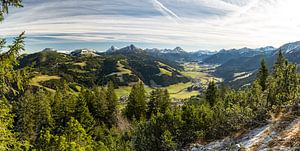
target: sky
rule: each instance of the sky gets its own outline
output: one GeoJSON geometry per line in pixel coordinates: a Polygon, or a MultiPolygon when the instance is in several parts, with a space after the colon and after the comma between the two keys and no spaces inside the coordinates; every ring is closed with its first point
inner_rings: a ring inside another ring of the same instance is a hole
{"type": "Polygon", "coordinates": [[[63,50],[71,50],[79,48],[91,48],[100,51],[106,50],[112,45],[118,47],[122,47],[132,44],[142,48],[173,48],[179,46],[188,51],[205,50],[218,51],[216,50],[225,49],[247,47],[254,48],[266,46],[271,46],[278,47],[286,43],[300,40],[300,17],[299,0],[23,0],[24,8],[12,9],[0,25],[0,37],[5,37],[10,41],[23,31],[26,31],[26,46],[27,50],[32,52],[41,50],[48,47],[63,50]]]}

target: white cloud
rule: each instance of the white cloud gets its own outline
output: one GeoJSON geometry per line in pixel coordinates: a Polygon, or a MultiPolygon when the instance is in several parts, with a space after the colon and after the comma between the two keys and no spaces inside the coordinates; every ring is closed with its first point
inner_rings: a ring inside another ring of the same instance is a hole
{"type": "MultiPolygon", "coordinates": [[[[13,9],[2,24],[0,24],[0,36],[14,36],[25,30],[28,37],[35,37],[39,40],[31,40],[32,44],[44,42],[46,48],[47,42],[54,43],[56,39],[65,39],[66,41],[101,42],[130,42],[150,43],[174,46],[181,45],[191,50],[202,49],[210,49],[217,50],[222,48],[241,47],[258,47],[268,45],[278,46],[287,42],[299,40],[300,30],[300,19],[298,19],[300,1],[294,0],[184,0],[109,0],[66,0],[62,1],[54,0],[49,1],[39,0],[24,0],[25,7],[21,9],[13,9]],[[47,38],[54,38],[51,42],[47,38]]],[[[59,40],[59,44],[63,41],[59,40]]]]}

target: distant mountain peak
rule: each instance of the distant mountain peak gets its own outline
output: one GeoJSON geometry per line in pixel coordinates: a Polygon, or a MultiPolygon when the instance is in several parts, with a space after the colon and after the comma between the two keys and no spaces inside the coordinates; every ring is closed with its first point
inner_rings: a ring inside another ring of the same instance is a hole
{"type": "Polygon", "coordinates": [[[133,50],[140,49],[135,46],[136,45],[130,44],[132,45],[128,46],[129,50],[133,50]]]}
{"type": "Polygon", "coordinates": [[[236,48],[230,49],[222,49],[218,52],[233,52],[244,53],[248,53],[252,51],[253,52],[270,52],[275,50],[277,49],[272,46],[265,46],[267,47],[253,48],[255,49],[251,48],[245,47],[237,49],[236,48]]]}
{"type": "Polygon", "coordinates": [[[112,45],[108,50],[105,51],[107,52],[114,52],[118,50],[118,48],[112,45]]]}
{"type": "Polygon", "coordinates": [[[218,52],[206,50],[199,50],[192,53],[196,54],[195,53],[199,54],[210,55],[215,54],[218,52]]]}
{"type": "Polygon", "coordinates": [[[181,47],[177,47],[172,50],[175,52],[184,52],[184,51],[181,47]]]}
{"type": "Polygon", "coordinates": [[[139,48],[132,44],[130,45],[119,49],[113,46],[106,51],[108,53],[138,53],[143,51],[143,49],[139,48]]]}
{"type": "Polygon", "coordinates": [[[46,48],[41,51],[43,52],[54,52],[52,51],[56,52],[59,51],[53,48],[46,48]]]}
{"type": "Polygon", "coordinates": [[[92,49],[87,48],[83,48],[81,49],[77,49],[71,52],[71,56],[81,56],[85,55],[92,56],[97,56],[96,51],[92,49]]]}
{"type": "Polygon", "coordinates": [[[294,51],[300,51],[300,41],[295,41],[297,42],[288,43],[280,47],[279,49],[282,50],[283,53],[290,53],[294,51]]]}
{"type": "Polygon", "coordinates": [[[173,54],[186,53],[186,51],[184,51],[181,47],[177,47],[173,49],[161,49],[155,48],[149,49],[145,49],[145,51],[152,53],[158,53],[169,54],[173,54]]]}

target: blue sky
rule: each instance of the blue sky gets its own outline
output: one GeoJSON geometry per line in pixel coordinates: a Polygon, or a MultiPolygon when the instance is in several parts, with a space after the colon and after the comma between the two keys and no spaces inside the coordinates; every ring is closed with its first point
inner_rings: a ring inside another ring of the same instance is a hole
{"type": "Polygon", "coordinates": [[[24,8],[18,9],[12,9],[4,22],[0,26],[0,36],[10,39],[23,31],[26,31],[26,46],[29,51],[38,51],[44,48],[49,47],[64,50],[70,50],[78,48],[92,48],[98,50],[105,50],[112,45],[122,47],[130,44],[134,44],[143,48],[171,48],[179,46],[189,51],[204,49],[213,51],[223,49],[245,47],[260,47],[270,45],[277,47],[285,43],[300,40],[300,20],[298,16],[299,12],[300,0],[23,0],[24,8]]]}

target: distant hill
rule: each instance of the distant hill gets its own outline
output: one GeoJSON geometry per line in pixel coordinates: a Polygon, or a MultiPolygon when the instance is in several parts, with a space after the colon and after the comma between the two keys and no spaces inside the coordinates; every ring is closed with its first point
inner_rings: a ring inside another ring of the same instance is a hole
{"type": "Polygon", "coordinates": [[[132,45],[111,52],[101,53],[86,49],[82,49],[76,50],[68,54],[66,53],[61,53],[53,49],[46,49],[48,50],[32,54],[24,55],[20,58],[20,63],[21,67],[29,66],[33,66],[33,68],[38,74],[42,75],[57,76],[62,78],[42,83],[54,89],[56,84],[58,84],[60,80],[65,80],[76,85],[83,85],[88,87],[92,87],[96,85],[104,85],[109,81],[113,81],[118,86],[127,86],[142,79],[145,84],[155,87],[166,86],[183,82],[189,82],[188,78],[180,74],[179,71],[183,69],[179,64],[173,61],[157,58],[147,54],[144,50],[143,50],[132,45]]]}
{"type": "Polygon", "coordinates": [[[204,59],[204,61],[202,62],[209,64],[223,64],[232,59],[240,58],[245,57],[251,57],[259,55],[266,55],[270,54],[276,50],[274,47],[268,46],[269,47],[264,47],[255,49],[247,48],[236,49],[224,50],[226,49],[221,50],[217,53],[208,57],[209,58],[204,59]]]}
{"type": "Polygon", "coordinates": [[[32,65],[37,72],[41,74],[58,76],[65,80],[81,85],[91,86],[96,85],[104,85],[110,80],[114,81],[119,86],[126,86],[141,80],[146,84],[153,87],[167,86],[183,82],[187,82],[190,80],[179,72],[184,69],[178,62],[196,62],[204,64],[212,64],[219,65],[212,72],[213,76],[223,78],[225,83],[235,88],[239,88],[250,83],[255,79],[257,70],[259,68],[261,59],[264,57],[270,69],[270,71],[279,50],[281,50],[290,61],[300,65],[300,41],[283,45],[277,49],[271,46],[253,49],[247,48],[223,50],[217,52],[205,51],[187,52],[179,47],[172,49],[142,49],[132,45],[121,48],[117,48],[113,46],[104,52],[99,52],[89,49],[78,49],[69,53],[62,53],[61,51],[50,48],[47,48],[40,52],[34,54],[24,55],[20,58],[21,67],[32,65]]]}
{"type": "Polygon", "coordinates": [[[187,52],[182,49],[183,48],[177,47],[173,49],[159,49],[155,48],[151,49],[145,49],[145,51],[149,53],[151,55],[155,57],[161,58],[164,59],[172,60],[177,61],[201,61],[210,56],[214,54],[214,52],[201,50],[202,51],[191,52],[187,52]]]}
{"type": "Polygon", "coordinates": [[[171,60],[158,57],[152,55],[147,52],[147,51],[132,45],[119,49],[114,49],[112,52],[111,49],[102,54],[110,57],[114,57],[118,56],[126,58],[127,64],[132,70],[132,72],[140,77],[147,85],[154,86],[166,86],[174,84],[181,82],[188,82],[189,80],[178,72],[179,70],[183,70],[183,68],[176,62],[171,60]]]}
{"type": "MultiPolygon", "coordinates": [[[[293,43],[289,43],[282,46],[277,49],[270,47],[264,47],[268,49],[254,49],[254,51],[250,49],[244,49],[242,55],[237,54],[239,53],[227,52],[220,52],[208,59],[204,62],[209,63],[214,57],[216,60],[210,62],[221,64],[215,69],[214,75],[223,78],[225,82],[233,87],[238,88],[253,81],[256,77],[257,69],[259,68],[261,59],[265,59],[271,72],[272,67],[279,51],[281,50],[289,61],[293,63],[300,64],[300,42],[295,42],[293,43]],[[227,58],[225,59],[222,60],[222,58],[227,58]],[[229,57],[230,55],[231,53],[231,57],[229,57]],[[216,56],[218,56],[218,60],[216,56]],[[222,61],[218,61],[221,59],[222,61]]],[[[238,52],[242,50],[240,50],[234,50],[238,52]]]]}
{"type": "Polygon", "coordinates": [[[288,59],[290,61],[297,64],[300,64],[300,41],[296,41],[298,42],[290,43],[286,44],[280,47],[273,55],[276,55],[276,52],[277,54],[280,49],[285,55],[288,59]]]}

